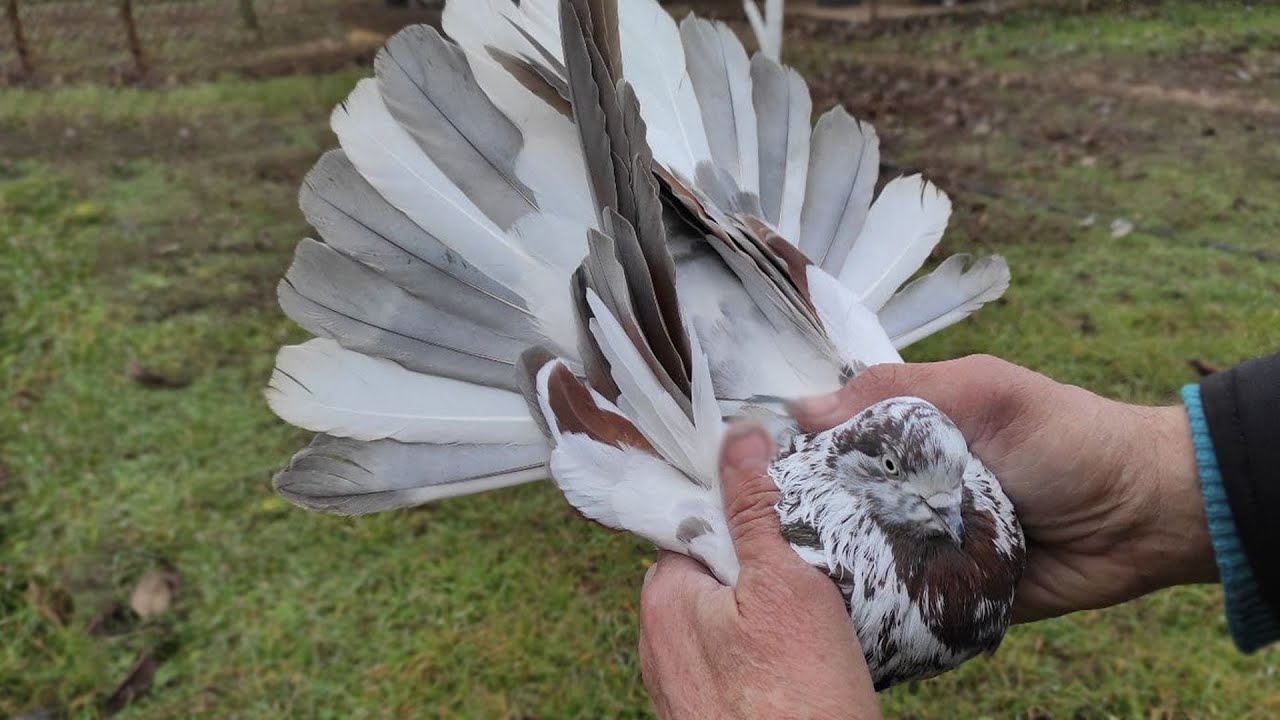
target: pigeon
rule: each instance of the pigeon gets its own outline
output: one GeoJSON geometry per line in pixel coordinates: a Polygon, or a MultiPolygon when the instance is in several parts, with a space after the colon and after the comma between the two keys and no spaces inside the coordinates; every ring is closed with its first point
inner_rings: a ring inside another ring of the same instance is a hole
{"type": "Polygon", "coordinates": [[[954,256],[913,280],[944,232],[952,206],[943,191],[917,175],[878,184],[879,144],[874,128],[836,107],[812,125],[809,91],[798,73],[763,53],[750,57],[729,27],[692,16],[677,24],[654,0],[449,0],[443,12],[444,33],[419,25],[394,35],[330,120],[341,147],[323,156],[303,181],[299,205],[320,239],[303,239],[277,292],[282,310],[315,338],[280,350],[265,396],[279,418],[318,434],[273,481],[280,495],[303,508],[352,515],[391,510],[551,478],[581,516],[700,560],[727,586],[739,573],[719,490],[717,456],[726,423],[743,417],[763,424],[780,443],[769,472],[781,492],[777,510],[784,535],[796,552],[840,587],[877,688],[934,675],[999,646],[1026,555],[1014,507],[949,418],[924,400],[905,396],[878,403],[826,433],[803,434],[785,411],[789,400],[836,390],[869,366],[901,362],[900,349],[962,320],[1006,291],[1010,275],[1003,258],[954,256]]]}

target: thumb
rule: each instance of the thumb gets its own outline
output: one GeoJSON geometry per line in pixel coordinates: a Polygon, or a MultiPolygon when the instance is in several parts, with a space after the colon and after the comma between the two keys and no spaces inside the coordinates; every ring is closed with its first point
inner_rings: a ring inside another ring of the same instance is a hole
{"type": "Polygon", "coordinates": [[[778,487],[768,473],[769,463],[775,451],[774,442],[760,426],[750,423],[740,423],[731,427],[722,446],[720,461],[721,486],[727,522],[734,547],[744,573],[754,567],[802,562],[783,537],[776,509],[779,498],[778,487]]]}
{"type": "Polygon", "coordinates": [[[802,429],[810,433],[829,429],[844,422],[854,415],[877,402],[930,387],[930,365],[883,364],[870,367],[857,375],[839,390],[830,394],[799,400],[792,403],[789,410],[802,429]]]}

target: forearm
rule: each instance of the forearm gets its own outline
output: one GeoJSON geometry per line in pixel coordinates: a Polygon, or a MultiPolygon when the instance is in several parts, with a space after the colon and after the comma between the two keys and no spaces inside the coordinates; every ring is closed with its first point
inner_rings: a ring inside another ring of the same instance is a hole
{"type": "Polygon", "coordinates": [[[1177,585],[1215,582],[1219,578],[1199,477],[1196,452],[1187,411],[1181,406],[1156,408],[1142,408],[1132,456],[1137,462],[1129,462],[1128,469],[1146,497],[1146,521],[1138,534],[1134,565],[1146,592],[1177,585]]]}

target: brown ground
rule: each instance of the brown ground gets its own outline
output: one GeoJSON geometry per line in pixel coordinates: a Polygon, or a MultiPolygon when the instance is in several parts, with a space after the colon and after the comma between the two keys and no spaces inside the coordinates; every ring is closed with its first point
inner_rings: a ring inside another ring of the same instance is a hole
{"type": "MultiPolygon", "coordinates": [[[[1001,136],[1030,148],[1047,149],[1055,163],[1110,162],[1124,150],[1160,142],[1160,118],[1174,112],[1202,125],[1206,135],[1223,121],[1274,131],[1280,124],[1279,82],[1244,84],[1229,81],[1240,74],[1280,78],[1280,68],[1258,67],[1259,59],[1244,48],[1212,48],[1181,54],[1167,62],[1123,62],[1058,70],[1038,63],[1033,71],[1000,71],[953,59],[898,51],[881,41],[979,25],[1022,3],[978,3],[951,10],[885,1],[877,21],[867,22],[868,8],[819,8],[815,0],[791,0],[787,52],[811,84],[815,109],[840,104],[881,128],[890,169],[922,169],[937,179],[961,178],[979,191],[985,181],[985,158],[931,155],[925,168],[915,165],[924,161],[895,154],[898,144],[926,148],[932,141],[953,143],[957,134],[1001,136]],[[1156,121],[1112,122],[1114,109],[1156,121]]],[[[376,0],[258,0],[261,35],[246,31],[232,3],[138,3],[138,23],[145,51],[146,72],[138,75],[123,40],[106,31],[119,16],[105,3],[37,3],[24,10],[24,23],[37,71],[20,82],[35,86],[87,81],[162,86],[230,72],[253,78],[300,73],[327,73],[344,67],[368,65],[384,38],[408,23],[438,23],[439,12],[420,8],[392,8],[376,0]]],[[[116,158],[218,149],[220,129],[202,126],[197,133],[161,115],[143,124],[93,128],[70,124],[61,134],[46,128],[0,128],[0,155],[11,158],[52,153],[73,156],[88,149],[116,158]]],[[[749,37],[738,0],[698,0],[665,4],[679,17],[690,11],[726,20],[749,37]]],[[[264,160],[262,172],[287,177],[297,172],[292,158],[264,160]]],[[[0,60],[12,59],[12,41],[4,32],[0,60]]],[[[1085,11],[1085,3],[1071,3],[1056,12],[1085,11]]],[[[279,128],[263,125],[261,133],[281,132],[279,128]]]]}

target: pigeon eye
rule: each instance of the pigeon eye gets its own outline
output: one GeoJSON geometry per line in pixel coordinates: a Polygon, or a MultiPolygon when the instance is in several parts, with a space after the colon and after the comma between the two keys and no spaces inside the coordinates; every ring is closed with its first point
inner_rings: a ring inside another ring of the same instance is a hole
{"type": "Polygon", "coordinates": [[[890,453],[886,453],[881,456],[881,463],[884,470],[891,476],[898,476],[900,469],[900,464],[890,453]]]}

